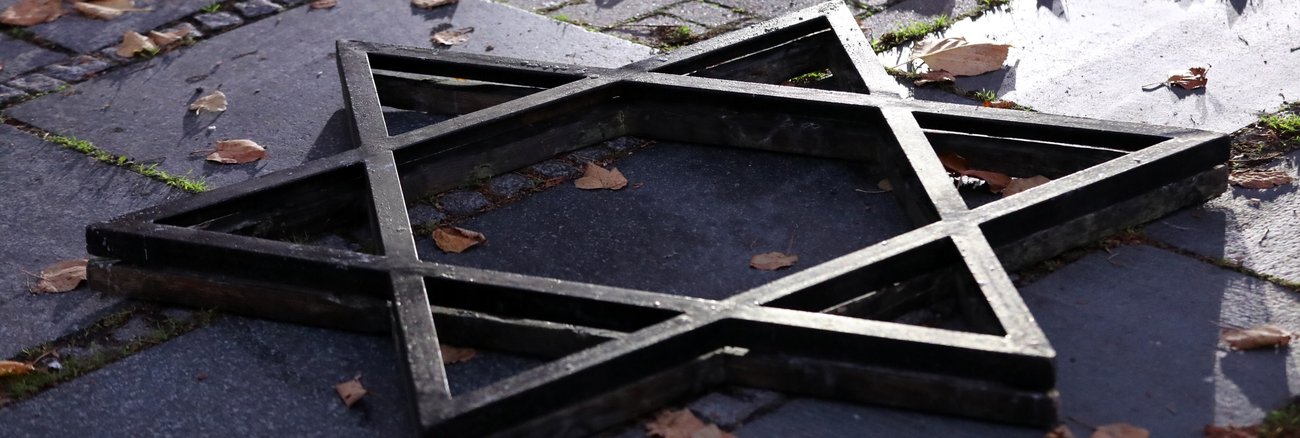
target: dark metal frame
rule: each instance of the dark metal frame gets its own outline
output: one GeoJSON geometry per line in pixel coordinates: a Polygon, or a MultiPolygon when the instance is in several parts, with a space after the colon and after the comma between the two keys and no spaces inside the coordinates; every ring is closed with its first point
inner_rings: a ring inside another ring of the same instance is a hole
{"type": "Polygon", "coordinates": [[[87,228],[89,253],[113,259],[92,266],[91,283],[104,290],[297,322],[356,329],[379,329],[390,320],[407,373],[414,415],[425,435],[468,436],[495,434],[546,436],[589,434],[722,382],[1040,426],[1055,422],[1054,352],[1004,271],[1038,261],[1077,245],[1217,195],[1226,185],[1227,139],[1209,132],[916,101],[902,98],[845,6],[828,3],[618,69],[605,69],[349,41],[338,42],[338,60],[357,149],[87,228]],[[915,230],[723,300],[707,300],[420,261],[405,208],[409,198],[454,187],[485,163],[506,172],[582,146],[624,135],[803,154],[862,162],[887,175],[915,230]],[[466,395],[452,397],[438,346],[440,339],[557,359],[466,395]],[[973,209],[967,207],[934,153],[954,150],[985,169],[1055,178],[1049,184],[973,209]],[[362,217],[381,244],[366,254],[240,235],[255,227],[266,233],[334,226],[328,217],[362,217]],[[941,300],[954,302],[970,330],[948,330],[888,322],[902,312],[941,300]],[[404,134],[388,136],[380,102],[387,106],[464,115],[404,134]],[[822,66],[833,74],[814,89],[772,85],[822,66]],[[472,80],[438,82],[433,75],[472,80]]]}

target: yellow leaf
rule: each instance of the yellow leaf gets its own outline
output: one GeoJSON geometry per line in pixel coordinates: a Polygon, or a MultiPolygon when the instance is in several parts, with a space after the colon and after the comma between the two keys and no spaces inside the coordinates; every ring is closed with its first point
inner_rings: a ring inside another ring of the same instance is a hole
{"type": "Polygon", "coordinates": [[[222,112],[227,110],[227,99],[225,94],[218,90],[214,91],[195,100],[189,105],[189,109],[197,113],[202,111],[217,112],[222,112]]]}
{"type": "Polygon", "coordinates": [[[266,149],[250,140],[244,139],[230,140],[218,141],[216,145],[216,150],[205,158],[209,161],[226,164],[239,164],[251,162],[263,159],[267,156],[266,149]]]}
{"type": "Polygon", "coordinates": [[[9,376],[24,375],[35,370],[32,365],[20,362],[5,360],[0,360],[0,377],[9,376]]]}
{"type": "Polygon", "coordinates": [[[458,0],[411,0],[411,4],[416,7],[430,9],[438,7],[457,3],[458,0]]]}
{"type": "Polygon", "coordinates": [[[364,388],[360,381],[360,375],[351,380],[335,385],[336,391],[346,407],[350,407],[359,401],[369,392],[364,388]]]}
{"type": "Polygon", "coordinates": [[[151,51],[158,50],[158,47],[148,38],[134,31],[129,31],[123,34],[122,42],[116,49],[116,54],[121,57],[128,58],[133,56],[137,53],[144,51],[151,51]]]}
{"type": "Polygon", "coordinates": [[[887,179],[882,179],[877,183],[877,187],[881,190],[885,192],[890,192],[893,190],[892,183],[887,179]]]}
{"type": "Polygon", "coordinates": [[[628,181],[617,168],[606,170],[592,163],[587,163],[584,176],[575,180],[575,186],[580,189],[589,190],[607,189],[612,190],[618,190],[623,188],[627,185],[628,181]]]}
{"type": "Polygon", "coordinates": [[[1005,197],[1013,195],[1050,182],[1049,178],[1039,175],[1028,178],[1012,178],[1005,188],[1001,192],[1002,196],[1005,197]]]}
{"type": "Polygon", "coordinates": [[[1115,423],[1098,427],[1091,436],[1091,438],[1150,438],[1150,434],[1148,430],[1126,423],[1115,423]]]}
{"type": "Polygon", "coordinates": [[[963,157],[953,152],[944,152],[938,154],[938,157],[946,171],[947,171],[953,174],[959,174],[970,169],[967,160],[963,157]]]}
{"type": "Polygon", "coordinates": [[[1230,328],[1224,330],[1221,335],[1221,339],[1234,349],[1241,350],[1246,350],[1287,346],[1294,335],[1278,326],[1269,324],[1242,329],[1230,328]]]}
{"type": "Polygon", "coordinates": [[[149,31],[148,37],[157,47],[167,47],[181,42],[188,33],[188,31],[184,29],[177,29],[170,32],[149,31]]]}
{"type": "Polygon", "coordinates": [[[798,256],[785,254],[780,252],[770,252],[756,255],[751,258],[751,267],[764,271],[772,271],[791,266],[798,261],[798,256]]]}
{"type": "Polygon", "coordinates": [[[442,250],[449,253],[461,253],[469,248],[477,245],[486,242],[486,237],[481,233],[458,227],[445,226],[434,229],[433,238],[437,247],[442,250]]]}
{"type": "Polygon", "coordinates": [[[955,76],[973,76],[1001,69],[1007,57],[1010,45],[990,43],[969,43],[962,37],[922,41],[913,45],[911,60],[922,59],[932,70],[944,70],[955,76]]]}
{"type": "Polygon", "coordinates": [[[431,37],[431,42],[444,46],[450,46],[463,44],[467,42],[470,34],[475,31],[473,27],[468,27],[456,30],[446,30],[434,33],[431,37]]]}
{"type": "Polygon", "coordinates": [[[88,259],[76,259],[57,262],[43,268],[39,275],[39,281],[30,287],[30,293],[59,293],[71,291],[77,287],[81,282],[86,280],[87,267],[88,259]]]}
{"type": "Polygon", "coordinates": [[[468,361],[476,356],[476,349],[459,347],[439,343],[443,364],[454,364],[468,361]]]}
{"type": "Polygon", "coordinates": [[[80,13],[91,18],[103,20],[111,20],[116,18],[127,12],[140,11],[146,11],[150,9],[136,8],[133,0],[95,0],[91,1],[73,2],[73,8],[80,13]]]}
{"type": "Polygon", "coordinates": [[[63,14],[61,0],[19,0],[18,2],[10,6],[0,13],[0,23],[16,26],[29,26],[54,21],[63,14]]]}

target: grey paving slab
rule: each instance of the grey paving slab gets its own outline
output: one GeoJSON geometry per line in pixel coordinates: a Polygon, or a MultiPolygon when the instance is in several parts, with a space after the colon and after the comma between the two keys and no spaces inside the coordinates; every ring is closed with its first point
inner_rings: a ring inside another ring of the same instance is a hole
{"type": "Polygon", "coordinates": [[[0,83],[22,74],[59,61],[67,57],[66,55],[37,46],[24,41],[13,38],[7,35],[0,34],[0,83]]]}
{"type": "Polygon", "coordinates": [[[229,12],[215,12],[213,13],[206,13],[195,15],[194,20],[206,31],[216,31],[231,28],[243,24],[243,20],[236,14],[229,12]]]}
{"type": "Polygon", "coordinates": [[[715,4],[701,1],[690,1],[674,5],[665,11],[669,13],[709,27],[722,25],[746,18],[746,16],[731,8],[722,7],[715,4]]]}
{"type": "Polygon", "coordinates": [[[150,9],[144,12],[130,12],[110,21],[91,19],[73,11],[67,6],[67,14],[53,22],[32,26],[27,29],[42,38],[80,53],[89,53],[101,48],[120,43],[122,35],[129,30],[143,33],[196,12],[214,2],[210,0],[136,0],[137,7],[150,9]]]}
{"type": "MultiPolygon", "coordinates": [[[[1146,246],[1116,248],[1114,256],[1100,251],[1053,273],[1020,291],[1056,351],[1062,416],[1095,425],[1124,421],[1149,429],[1154,437],[1200,437],[1206,424],[1251,424],[1259,421],[1267,411],[1281,406],[1300,389],[1300,372],[1293,367],[1300,355],[1295,349],[1231,352],[1219,344],[1217,323],[1241,326],[1274,323],[1291,330],[1300,329],[1300,296],[1276,286],[1176,254],[1146,246]]],[[[737,436],[873,437],[908,436],[957,436],[1041,437],[1044,431],[911,412],[806,399],[797,399],[737,430],[737,436]]],[[[1087,436],[1091,432],[1067,420],[1077,436],[1087,436]]]]}
{"type": "Polygon", "coordinates": [[[627,23],[620,24],[608,30],[610,34],[633,40],[643,44],[653,44],[661,40],[663,36],[668,35],[676,38],[678,30],[684,28],[690,32],[685,36],[702,34],[708,29],[703,26],[672,15],[655,15],[627,23]]]}
{"type": "Polygon", "coordinates": [[[708,298],[723,298],[891,237],[910,228],[891,194],[864,194],[854,189],[874,187],[879,179],[851,163],[737,149],[659,143],[614,163],[630,182],[622,191],[582,191],[569,182],[458,223],[462,227],[485,233],[489,243],[460,254],[445,254],[435,248],[429,236],[417,236],[421,258],[438,262],[708,298]],[[791,268],[769,273],[749,268],[750,257],[774,250],[799,255],[799,262],[791,268]]]}
{"type": "Polygon", "coordinates": [[[1300,85],[1289,78],[1300,66],[1300,57],[1292,50],[1300,39],[1300,26],[1285,24],[1300,21],[1300,4],[1293,2],[1251,2],[1238,9],[1229,2],[1136,2],[1121,0],[1046,3],[1029,0],[1015,0],[1008,10],[954,25],[945,35],[990,40],[1013,45],[1006,71],[958,80],[959,87],[996,90],[1000,96],[1048,113],[1215,130],[1228,133],[1253,121],[1259,112],[1275,110],[1283,101],[1300,98],[1300,85]],[[1143,91],[1143,86],[1167,80],[1170,72],[1198,66],[1210,68],[1208,88],[1197,91],[1161,89],[1143,91]]]}
{"type": "MultiPolygon", "coordinates": [[[[1262,190],[1233,187],[1223,195],[1201,206],[1185,210],[1146,227],[1146,234],[1156,240],[1212,258],[1231,260],[1251,269],[1300,283],[1300,195],[1295,184],[1262,190]]],[[[1269,167],[1284,171],[1300,182],[1300,151],[1269,167]]]]}
{"type": "Polygon", "coordinates": [[[26,92],[15,88],[0,85],[0,105],[16,102],[28,96],[26,92]]]}
{"type": "Polygon", "coordinates": [[[552,11],[548,15],[559,18],[571,20],[600,27],[606,27],[621,23],[653,12],[663,7],[676,3],[681,0],[640,0],[632,1],[604,0],[570,5],[552,11]]]}
{"type": "Polygon", "coordinates": [[[7,189],[0,191],[0,209],[6,212],[0,223],[0,236],[5,236],[0,248],[0,321],[4,321],[0,336],[0,358],[8,358],[23,348],[55,339],[97,319],[120,301],[83,288],[64,294],[31,295],[26,288],[32,277],[24,272],[38,272],[43,267],[56,261],[85,257],[84,227],[87,223],[107,219],[182,195],[162,184],[123,169],[97,163],[84,155],[62,149],[8,126],[0,125],[0,179],[7,189]]]}
{"type": "Polygon", "coordinates": [[[110,67],[112,65],[106,60],[89,55],[80,55],[47,67],[41,71],[46,76],[66,82],[77,82],[85,79],[110,67]]]}
{"type": "Polygon", "coordinates": [[[598,34],[506,6],[475,0],[465,0],[434,15],[412,7],[404,0],[349,2],[329,10],[296,9],[237,29],[184,50],[161,56],[135,67],[122,69],[77,86],[75,96],[54,95],[10,109],[11,116],[47,130],[88,140],[102,148],[140,160],[159,162],[159,168],[175,174],[203,178],[217,187],[349,149],[334,55],[334,40],[346,38],[429,47],[429,31],[439,25],[473,26],[477,29],[468,43],[453,50],[483,53],[492,45],[492,54],[550,61],[617,66],[648,56],[651,50],[610,36],[598,34]],[[251,165],[225,166],[206,163],[195,151],[211,149],[217,139],[249,138],[268,148],[270,158],[251,165]],[[185,109],[190,101],[213,89],[221,89],[229,97],[229,111],[219,114],[205,113],[197,116],[185,109]]]}
{"type": "Polygon", "coordinates": [[[10,80],[6,85],[15,88],[26,91],[30,93],[46,93],[55,91],[67,85],[65,82],[37,73],[33,73],[10,80]]]}
{"type": "Polygon", "coordinates": [[[213,325],[172,340],[16,404],[0,409],[0,435],[15,437],[64,436],[405,436],[410,429],[393,346],[388,336],[362,335],[226,316],[213,325]],[[369,394],[350,409],[342,404],[333,386],[360,374],[369,394]]]}

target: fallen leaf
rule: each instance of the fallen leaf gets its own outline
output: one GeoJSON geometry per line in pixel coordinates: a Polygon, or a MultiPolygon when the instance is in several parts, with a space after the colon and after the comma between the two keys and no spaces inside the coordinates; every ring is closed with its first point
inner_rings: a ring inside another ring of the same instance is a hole
{"type": "Polygon", "coordinates": [[[434,33],[431,38],[431,42],[444,46],[452,46],[466,43],[469,39],[469,35],[474,31],[474,27],[468,27],[456,30],[446,30],[434,33]]]}
{"type": "Polygon", "coordinates": [[[338,5],[338,0],[315,0],[310,3],[309,6],[312,9],[331,9],[338,5]]]}
{"type": "Polygon", "coordinates": [[[153,51],[159,48],[149,38],[134,31],[127,31],[122,38],[122,43],[117,46],[116,51],[117,55],[125,58],[129,58],[142,51],[153,51]]]}
{"type": "Polygon", "coordinates": [[[198,113],[202,111],[217,112],[223,112],[227,110],[227,99],[223,92],[215,89],[214,91],[195,100],[189,105],[189,109],[198,113]]]}
{"type": "Polygon", "coordinates": [[[22,0],[10,6],[0,13],[0,23],[16,26],[27,26],[54,21],[63,14],[61,0],[22,0]]]}
{"type": "Polygon", "coordinates": [[[1007,100],[997,100],[993,101],[984,101],[982,104],[983,107],[988,107],[1002,109],[1014,109],[1017,105],[1015,102],[1007,100]]]}
{"type": "Polygon", "coordinates": [[[587,163],[583,176],[575,180],[575,186],[580,189],[589,190],[607,189],[612,190],[618,190],[623,188],[627,185],[628,181],[617,168],[607,170],[591,163],[587,163]]]}
{"type": "Polygon", "coordinates": [[[1286,172],[1278,170],[1246,170],[1232,172],[1229,178],[1231,184],[1246,188],[1255,189],[1266,189],[1291,183],[1294,180],[1286,172]]]}
{"type": "Polygon", "coordinates": [[[980,179],[985,181],[988,185],[991,192],[998,193],[1007,187],[1010,183],[1011,179],[1008,175],[996,172],[977,170],[968,170],[961,172],[961,175],[980,179]]]}
{"type": "Polygon", "coordinates": [[[770,252],[756,255],[751,258],[751,267],[764,271],[772,271],[794,265],[798,260],[798,256],[794,255],[789,255],[778,252],[770,252]]]}
{"type": "Polygon", "coordinates": [[[1075,438],[1072,432],[1068,426],[1061,424],[1047,433],[1043,438],[1075,438]]]}
{"type": "Polygon", "coordinates": [[[1149,438],[1150,434],[1148,430],[1126,423],[1116,423],[1098,427],[1092,434],[1090,438],[1149,438]]]}
{"type": "Polygon", "coordinates": [[[648,436],[662,438],[693,438],[695,432],[708,427],[705,423],[696,417],[690,410],[683,409],[681,410],[665,410],[658,413],[653,421],[645,425],[648,436]]]}
{"type": "Polygon", "coordinates": [[[260,160],[268,156],[265,148],[250,140],[244,139],[238,139],[236,140],[225,140],[216,142],[216,150],[205,158],[209,161],[226,164],[241,164],[260,160]]]}
{"type": "Polygon", "coordinates": [[[715,425],[709,425],[704,428],[695,431],[689,436],[692,438],[735,438],[735,436],[727,432],[720,429],[715,425]]]}
{"type": "Polygon", "coordinates": [[[1166,84],[1170,86],[1176,85],[1188,90],[1205,87],[1208,82],[1206,75],[1208,69],[1200,67],[1194,67],[1184,71],[1176,71],[1170,73],[1170,77],[1166,80],[1166,84]]]}
{"type": "Polygon", "coordinates": [[[56,262],[42,269],[39,275],[40,280],[29,288],[31,293],[59,293],[71,291],[77,287],[82,281],[86,280],[87,267],[88,259],[75,259],[56,262]]]}
{"type": "Polygon", "coordinates": [[[920,75],[920,79],[914,80],[914,85],[918,87],[933,83],[951,83],[955,81],[955,76],[951,73],[945,70],[935,70],[933,69],[920,75]]]}
{"type": "Polygon", "coordinates": [[[891,182],[887,179],[882,179],[877,183],[877,187],[882,191],[889,192],[893,190],[891,182]]]}
{"type": "Polygon", "coordinates": [[[445,344],[440,344],[440,348],[443,364],[454,364],[468,361],[476,356],[476,350],[471,348],[456,347],[445,344]]]}
{"type": "Polygon", "coordinates": [[[169,32],[150,31],[148,37],[157,47],[168,47],[182,42],[184,37],[189,34],[187,29],[176,29],[169,32]]]}
{"type": "Polygon", "coordinates": [[[452,253],[461,253],[469,248],[477,245],[486,242],[486,237],[481,233],[457,227],[445,226],[435,229],[432,236],[435,243],[438,248],[445,252],[452,253]]]}
{"type": "Polygon", "coordinates": [[[1050,182],[1051,180],[1041,175],[1037,175],[1029,178],[1012,178],[1005,188],[1000,192],[1004,198],[1050,182]]]}
{"type": "Polygon", "coordinates": [[[1223,426],[1207,425],[1203,431],[1206,438],[1255,438],[1259,436],[1260,428],[1258,425],[1246,426],[1223,426]]]}
{"type": "Polygon", "coordinates": [[[127,12],[142,11],[147,11],[147,8],[136,8],[133,0],[96,0],[92,1],[73,2],[73,8],[80,13],[91,18],[103,20],[111,20],[116,18],[127,12]]]}
{"type": "Polygon", "coordinates": [[[955,174],[959,174],[970,169],[967,160],[963,157],[953,152],[944,152],[938,154],[938,157],[946,171],[955,174]]]}
{"type": "Polygon", "coordinates": [[[457,3],[458,0],[411,0],[411,4],[416,7],[430,9],[438,7],[457,3]]]}
{"type": "Polygon", "coordinates": [[[1294,335],[1278,326],[1270,324],[1241,329],[1235,328],[1224,329],[1221,335],[1221,339],[1234,349],[1241,350],[1246,350],[1275,347],[1287,346],[1294,335]]]}
{"type": "Polygon", "coordinates": [[[1010,45],[990,43],[969,43],[963,38],[959,37],[924,41],[913,44],[911,60],[920,59],[926,63],[932,70],[944,70],[955,76],[973,76],[1001,69],[1007,57],[1010,45]]]}
{"type": "Polygon", "coordinates": [[[351,380],[335,385],[335,389],[345,406],[349,408],[356,403],[367,394],[367,391],[360,382],[361,376],[358,376],[351,380]]]}
{"type": "Polygon", "coordinates": [[[20,362],[5,360],[0,360],[0,377],[9,376],[24,375],[35,370],[34,366],[30,364],[20,362]]]}

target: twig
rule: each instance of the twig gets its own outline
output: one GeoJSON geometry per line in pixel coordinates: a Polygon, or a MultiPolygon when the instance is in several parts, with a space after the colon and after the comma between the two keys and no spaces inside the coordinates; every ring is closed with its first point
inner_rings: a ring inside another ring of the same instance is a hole
{"type": "Polygon", "coordinates": [[[1267,238],[1271,229],[1267,228],[1266,228],[1264,234],[1263,232],[1263,236],[1259,239],[1259,244],[1263,244],[1265,239],[1267,238]]]}

